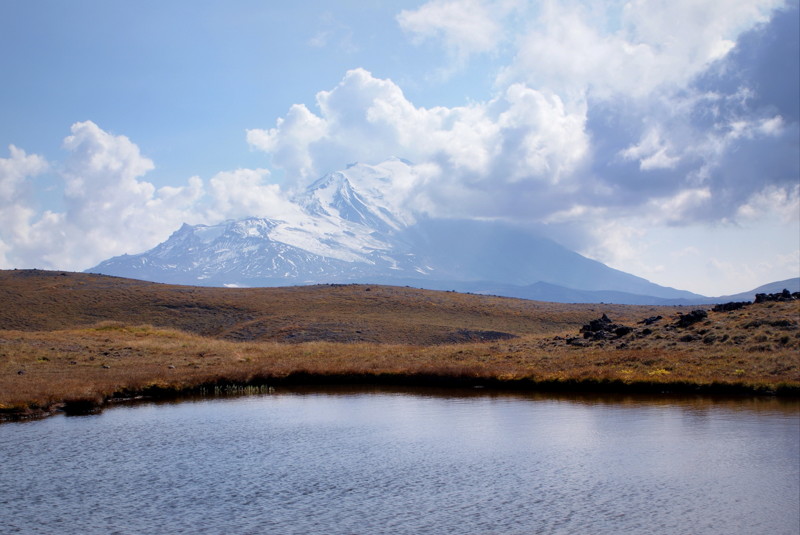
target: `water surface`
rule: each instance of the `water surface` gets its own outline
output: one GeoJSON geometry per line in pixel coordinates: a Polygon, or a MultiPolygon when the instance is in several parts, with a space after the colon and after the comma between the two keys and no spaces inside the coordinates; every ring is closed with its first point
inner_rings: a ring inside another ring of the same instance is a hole
{"type": "Polygon", "coordinates": [[[399,533],[508,534],[553,533],[651,533],[800,534],[800,404],[772,399],[721,400],[669,398],[491,395],[481,392],[340,390],[326,392],[277,392],[272,395],[118,407],[92,416],[66,417],[0,425],[0,533],[83,534],[220,533],[399,533]]]}

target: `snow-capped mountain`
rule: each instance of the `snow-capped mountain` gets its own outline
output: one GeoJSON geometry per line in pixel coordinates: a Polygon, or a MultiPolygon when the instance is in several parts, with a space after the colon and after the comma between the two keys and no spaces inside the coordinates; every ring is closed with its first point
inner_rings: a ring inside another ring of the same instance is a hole
{"type": "Polygon", "coordinates": [[[426,267],[416,264],[414,255],[398,236],[414,222],[413,216],[392,199],[398,198],[397,185],[414,181],[413,166],[399,159],[393,159],[376,166],[353,164],[344,170],[327,174],[294,197],[296,211],[277,219],[258,217],[227,221],[213,226],[185,224],[164,242],[142,254],[113,257],[88,271],[155,281],[188,284],[245,286],[302,284],[320,282],[374,280],[387,273],[417,276],[426,273],[426,267]]]}
{"type": "Polygon", "coordinates": [[[649,302],[704,302],[702,296],[660,286],[574,253],[552,241],[500,222],[441,220],[417,217],[404,203],[418,178],[411,163],[393,158],[379,165],[351,164],[347,169],[327,174],[293,197],[296,211],[280,218],[254,217],[212,225],[184,225],[161,244],[141,254],[113,257],[86,271],[153,281],[193,285],[234,286],[266,286],[340,282],[359,282],[409,285],[434,289],[447,289],[559,300],[559,296],[602,295],[606,302],[643,302],[642,295],[649,302]]]}

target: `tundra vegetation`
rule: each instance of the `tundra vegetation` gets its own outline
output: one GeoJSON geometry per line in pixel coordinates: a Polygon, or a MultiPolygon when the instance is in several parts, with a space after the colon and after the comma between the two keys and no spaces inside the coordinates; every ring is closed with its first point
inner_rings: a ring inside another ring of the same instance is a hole
{"type": "Polygon", "coordinates": [[[459,385],[503,388],[800,395],[800,301],[794,296],[713,307],[682,307],[546,303],[518,299],[360,284],[245,289],[173,286],[98,275],[32,270],[0,270],[0,419],[40,416],[59,410],[83,413],[117,400],[208,392],[232,392],[291,383],[349,383],[459,385]]]}

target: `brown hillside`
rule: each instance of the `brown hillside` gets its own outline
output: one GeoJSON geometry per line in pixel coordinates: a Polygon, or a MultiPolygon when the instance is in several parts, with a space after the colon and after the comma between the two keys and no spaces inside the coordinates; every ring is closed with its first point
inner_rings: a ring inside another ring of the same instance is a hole
{"type": "Polygon", "coordinates": [[[46,331],[91,325],[103,321],[116,321],[131,325],[148,324],[227,340],[298,342],[315,341],[436,344],[504,337],[502,333],[517,335],[551,335],[572,332],[602,312],[624,321],[636,321],[641,317],[675,314],[680,308],[668,307],[609,305],[571,305],[396,287],[359,285],[325,285],[277,288],[215,288],[166,285],[100,275],[34,270],[0,271],[0,330],[46,331]]]}

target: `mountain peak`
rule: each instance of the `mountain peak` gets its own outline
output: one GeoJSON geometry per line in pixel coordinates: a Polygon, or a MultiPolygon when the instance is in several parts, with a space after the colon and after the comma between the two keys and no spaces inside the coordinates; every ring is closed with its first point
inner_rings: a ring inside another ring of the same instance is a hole
{"type": "Polygon", "coordinates": [[[413,216],[398,207],[402,201],[393,186],[402,179],[400,175],[410,173],[410,165],[398,161],[400,166],[391,162],[375,165],[357,163],[351,164],[343,171],[332,172],[320,178],[307,187],[295,200],[307,212],[315,216],[338,219],[359,225],[369,227],[382,233],[392,232],[403,228],[413,221],[413,216]]]}

